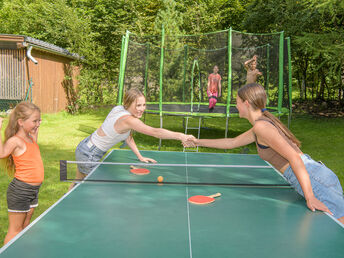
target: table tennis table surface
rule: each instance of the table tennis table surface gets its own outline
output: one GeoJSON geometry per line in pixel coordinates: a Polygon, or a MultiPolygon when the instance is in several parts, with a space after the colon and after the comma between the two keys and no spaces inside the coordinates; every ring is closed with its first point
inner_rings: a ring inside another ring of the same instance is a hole
{"type": "MultiPolygon", "coordinates": [[[[0,250],[0,257],[124,257],[174,257],[192,257],[196,258],[213,257],[344,257],[344,229],[333,217],[321,212],[312,212],[306,208],[305,200],[290,187],[271,187],[223,185],[155,184],[101,182],[89,182],[85,181],[74,188],[34,221],[24,230],[0,250]],[[206,205],[190,204],[187,200],[190,196],[202,194],[209,195],[219,192],[223,195],[214,202],[206,205]]],[[[163,176],[165,181],[211,182],[216,183],[285,184],[284,178],[272,168],[183,167],[150,167],[151,174],[143,176],[134,175],[129,172],[128,166],[111,166],[99,165],[88,178],[95,178],[119,180],[142,180],[155,181],[158,176],[163,176]]],[[[159,151],[141,151],[142,155],[156,159],[159,163],[178,164],[201,164],[266,166],[268,164],[256,155],[177,152],[159,151]]],[[[138,162],[135,156],[130,150],[114,150],[103,160],[109,162],[138,162]]]]}

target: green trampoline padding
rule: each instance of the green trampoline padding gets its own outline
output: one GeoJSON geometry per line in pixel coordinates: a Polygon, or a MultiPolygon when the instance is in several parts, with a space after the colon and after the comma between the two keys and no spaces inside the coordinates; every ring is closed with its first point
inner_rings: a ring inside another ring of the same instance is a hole
{"type": "MultiPolygon", "coordinates": [[[[191,104],[189,103],[162,103],[162,114],[170,115],[183,116],[211,117],[227,117],[227,106],[220,103],[216,105],[212,112],[209,112],[208,103],[191,104]]],[[[158,103],[152,103],[148,102],[146,105],[146,113],[160,114],[160,108],[158,103]]],[[[282,113],[278,112],[277,108],[267,107],[268,111],[274,114],[282,115],[289,114],[289,110],[284,108],[282,109],[282,113]]],[[[229,109],[229,113],[228,116],[235,117],[239,115],[236,107],[232,105],[229,109]]]]}

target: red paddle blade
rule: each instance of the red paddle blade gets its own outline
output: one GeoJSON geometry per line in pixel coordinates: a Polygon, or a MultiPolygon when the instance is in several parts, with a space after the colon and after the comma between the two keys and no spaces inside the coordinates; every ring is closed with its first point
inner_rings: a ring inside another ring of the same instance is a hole
{"type": "Polygon", "coordinates": [[[137,175],[145,175],[150,173],[150,170],[142,168],[138,168],[134,169],[131,169],[130,172],[137,175]]]}
{"type": "Polygon", "coordinates": [[[191,197],[187,200],[191,203],[198,204],[206,204],[214,202],[215,200],[214,198],[202,195],[196,195],[191,197]]]}

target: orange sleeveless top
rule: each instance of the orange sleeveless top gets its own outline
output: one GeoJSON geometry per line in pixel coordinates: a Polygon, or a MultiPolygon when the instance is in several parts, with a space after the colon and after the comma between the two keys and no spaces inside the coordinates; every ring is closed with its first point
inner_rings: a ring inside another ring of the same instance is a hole
{"type": "Polygon", "coordinates": [[[26,145],[26,151],[22,154],[18,156],[12,155],[14,161],[15,167],[15,172],[14,177],[23,182],[28,183],[39,183],[43,182],[44,178],[44,168],[39,148],[38,144],[34,141],[34,139],[32,143],[26,142],[23,138],[16,136],[22,139],[26,145]]]}

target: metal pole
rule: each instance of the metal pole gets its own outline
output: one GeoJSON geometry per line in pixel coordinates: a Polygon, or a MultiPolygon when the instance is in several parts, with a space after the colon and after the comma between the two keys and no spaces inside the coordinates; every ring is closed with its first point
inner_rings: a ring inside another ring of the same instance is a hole
{"type": "Polygon", "coordinates": [[[121,74],[120,83],[119,98],[120,104],[122,104],[123,98],[123,92],[124,82],[125,72],[127,57],[128,47],[129,41],[129,37],[130,33],[127,29],[126,33],[124,45],[123,50],[123,58],[121,66],[121,74]]]}
{"type": "Polygon", "coordinates": [[[195,59],[193,63],[191,75],[191,98],[190,102],[191,104],[190,111],[192,114],[193,110],[193,105],[194,89],[193,85],[194,81],[194,72],[196,64],[198,67],[198,61],[195,59]]]}
{"type": "Polygon", "coordinates": [[[117,101],[117,105],[121,105],[122,103],[121,104],[122,97],[121,93],[122,89],[121,85],[122,69],[123,71],[122,67],[123,57],[124,50],[125,36],[122,36],[121,54],[120,59],[120,67],[118,79],[118,92],[117,101]]]}
{"type": "Polygon", "coordinates": [[[269,99],[270,101],[269,96],[269,73],[270,73],[269,69],[270,50],[270,44],[267,44],[267,62],[266,67],[267,65],[266,74],[266,85],[265,89],[267,94],[267,104],[269,107],[269,99]]]}
{"type": "MultiPolygon", "coordinates": [[[[160,128],[164,127],[163,126],[163,118],[161,114],[160,116],[160,128]]],[[[158,150],[160,151],[162,143],[162,139],[160,137],[159,140],[159,145],[158,150]]]]}
{"type": "Polygon", "coordinates": [[[280,32],[279,49],[279,80],[278,99],[278,113],[281,114],[282,107],[283,91],[283,75],[284,61],[283,63],[284,57],[284,31],[280,32]]]}
{"type": "Polygon", "coordinates": [[[184,67],[183,84],[183,88],[182,95],[183,93],[182,98],[183,102],[185,102],[185,93],[186,81],[187,65],[188,48],[188,47],[186,44],[184,47],[184,67]]]}
{"type": "Polygon", "coordinates": [[[147,84],[148,78],[149,62],[150,47],[150,43],[148,41],[147,45],[146,54],[146,61],[145,59],[146,63],[145,70],[144,87],[144,96],[147,97],[147,84]]]}
{"type": "Polygon", "coordinates": [[[287,37],[287,42],[288,60],[288,84],[289,102],[289,112],[288,127],[290,126],[292,113],[292,72],[291,55],[291,48],[290,37],[287,37]]]}
{"type": "MultiPolygon", "coordinates": [[[[165,34],[164,27],[162,24],[162,30],[161,47],[160,66],[160,71],[159,84],[160,88],[159,95],[159,105],[160,123],[160,127],[161,129],[163,125],[162,110],[162,104],[163,86],[163,77],[164,59],[164,50],[165,34]]],[[[163,140],[159,139],[159,149],[160,151],[162,141],[163,140]]]]}
{"type": "Polygon", "coordinates": [[[228,31],[228,79],[227,86],[228,90],[226,110],[226,131],[225,136],[227,139],[228,123],[230,112],[231,94],[232,80],[232,66],[231,68],[232,60],[232,29],[230,26],[230,29],[228,31]]]}

